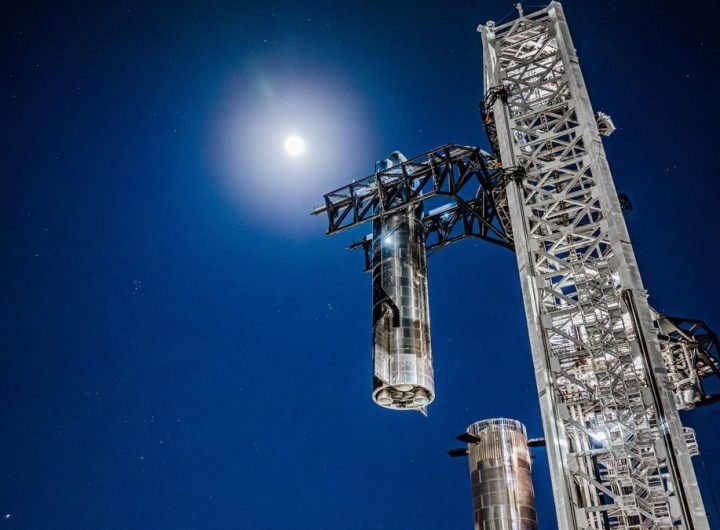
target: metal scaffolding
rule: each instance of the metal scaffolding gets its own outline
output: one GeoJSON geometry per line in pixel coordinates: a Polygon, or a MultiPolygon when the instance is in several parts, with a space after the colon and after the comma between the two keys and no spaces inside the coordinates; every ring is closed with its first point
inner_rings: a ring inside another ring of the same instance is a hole
{"type": "Polygon", "coordinates": [[[709,529],[706,516],[658,338],[602,144],[597,119],[593,113],[562,8],[555,1],[546,8],[497,27],[492,21],[479,27],[483,39],[486,92],[499,94],[483,112],[487,129],[503,167],[523,166],[524,179],[509,181],[498,200],[498,210],[507,210],[518,262],[560,529],[709,529]]]}
{"type": "Polygon", "coordinates": [[[327,215],[329,235],[371,221],[375,231],[349,247],[364,249],[366,270],[374,269],[375,402],[386,407],[424,410],[434,396],[430,347],[425,266],[415,250],[432,251],[469,237],[481,238],[516,252],[533,357],[559,530],[710,530],[690,457],[699,453],[693,430],[682,426],[678,412],[720,400],[705,385],[706,377],[720,377],[717,336],[701,321],[664,316],[649,306],[623,216],[633,208],[627,197],[616,193],[600,136],[608,136],[616,128],[608,115],[593,112],[561,5],[553,1],[548,7],[502,25],[481,24],[485,70],[485,95],[479,108],[493,153],[475,147],[447,144],[410,160],[398,156],[369,176],[325,195],[325,204],[312,213],[327,215]],[[391,227],[411,225],[412,244],[384,248],[380,239],[391,227]]]}
{"type": "MultiPolygon", "coordinates": [[[[326,214],[328,221],[327,235],[330,235],[394,213],[422,203],[424,209],[422,217],[428,250],[436,250],[466,237],[479,238],[509,248],[513,248],[496,211],[492,191],[496,186],[512,176],[512,170],[502,169],[491,155],[476,147],[447,144],[407,161],[391,166],[324,195],[324,205],[314,210],[313,215],[326,214]],[[441,201],[438,208],[430,209],[431,200],[441,201]]],[[[349,248],[363,247],[366,252],[366,270],[370,269],[370,255],[372,234],[349,248]]]]}

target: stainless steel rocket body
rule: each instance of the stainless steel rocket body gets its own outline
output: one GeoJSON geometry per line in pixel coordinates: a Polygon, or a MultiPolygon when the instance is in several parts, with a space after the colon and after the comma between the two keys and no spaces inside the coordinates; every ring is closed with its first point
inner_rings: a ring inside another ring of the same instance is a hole
{"type": "Polygon", "coordinates": [[[373,358],[374,362],[373,401],[384,407],[396,409],[422,409],[434,399],[434,388],[430,334],[425,238],[422,224],[416,211],[409,209],[376,219],[373,223],[372,271],[373,279],[373,358]]]}
{"type": "Polygon", "coordinates": [[[491,419],[477,422],[468,427],[467,431],[476,441],[468,444],[468,455],[471,477],[474,512],[474,530],[537,530],[537,519],[531,473],[531,462],[525,428],[523,424],[515,420],[503,419],[491,419]]]}

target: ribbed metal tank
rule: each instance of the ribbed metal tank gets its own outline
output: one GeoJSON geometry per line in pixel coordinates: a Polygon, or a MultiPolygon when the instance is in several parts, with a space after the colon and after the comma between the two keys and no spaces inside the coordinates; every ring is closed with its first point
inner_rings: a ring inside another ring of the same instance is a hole
{"type": "Polygon", "coordinates": [[[525,426],[518,421],[507,419],[490,419],[477,422],[468,427],[467,433],[477,441],[468,444],[468,455],[471,477],[474,512],[474,530],[537,530],[537,519],[531,473],[531,463],[525,426]]]}
{"type": "Polygon", "coordinates": [[[417,211],[410,209],[374,220],[373,228],[372,270],[373,280],[373,357],[374,361],[373,400],[383,407],[397,409],[419,409],[429,404],[434,398],[434,389],[428,301],[427,273],[424,230],[417,211]]]}

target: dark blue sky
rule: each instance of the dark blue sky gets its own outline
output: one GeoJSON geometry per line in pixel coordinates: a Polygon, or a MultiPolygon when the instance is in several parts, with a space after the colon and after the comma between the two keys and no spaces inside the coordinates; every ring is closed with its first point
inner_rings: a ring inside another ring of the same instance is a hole
{"type": "MultiPolygon", "coordinates": [[[[482,54],[476,24],[511,13],[511,2],[265,2],[3,4],[1,11],[0,153],[3,293],[0,304],[0,529],[462,529],[471,527],[471,502],[466,462],[445,456],[456,435],[474,420],[503,415],[524,421],[535,437],[541,430],[515,258],[508,250],[466,240],[429,258],[430,296],[437,397],[428,416],[383,410],[371,402],[370,277],[362,273],[362,257],[342,249],[366,231],[325,238],[325,222],[307,215],[326,191],[371,172],[375,160],[398,148],[410,157],[447,142],[487,146],[476,107],[482,96],[482,54]],[[294,128],[309,138],[307,156],[290,162],[274,138],[294,128]]],[[[700,318],[719,328],[717,182],[718,108],[714,87],[720,47],[712,2],[571,2],[563,2],[595,109],[611,113],[619,129],[605,144],[618,189],[630,195],[636,208],[627,221],[652,304],[667,313],[700,318]]],[[[708,408],[684,415],[696,430],[713,487],[720,492],[718,409],[708,408]]],[[[555,527],[545,454],[536,449],[535,485],[542,528],[555,527]]],[[[706,506],[719,521],[708,492],[706,506]]]]}

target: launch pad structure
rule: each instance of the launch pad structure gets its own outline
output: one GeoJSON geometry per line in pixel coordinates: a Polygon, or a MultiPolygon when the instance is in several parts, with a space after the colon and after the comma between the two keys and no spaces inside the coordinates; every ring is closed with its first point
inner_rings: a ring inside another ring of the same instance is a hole
{"type": "Polygon", "coordinates": [[[545,8],[500,25],[490,22],[480,26],[484,59],[484,94],[480,109],[492,152],[473,147],[447,144],[409,161],[397,152],[377,167],[374,174],[325,195],[325,204],[312,213],[327,215],[329,235],[371,221],[374,232],[350,247],[364,249],[366,268],[373,273],[373,399],[383,407],[424,411],[434,398],[425,253],[471,236],[514,250],[518,265],[559,528],[603,530],[709,530],[709,525],[690,456],[698,452],[693,430],[683,426],[678,412],[718,400],[703,385],[704,378],[720,375],[716,337],[702,322],[661,315],[649,306],[623,216],[628,204],[617,196],[601,138],[615,130],[608,116],[593,111],[562,7],[554,1],[545,8]]]}

